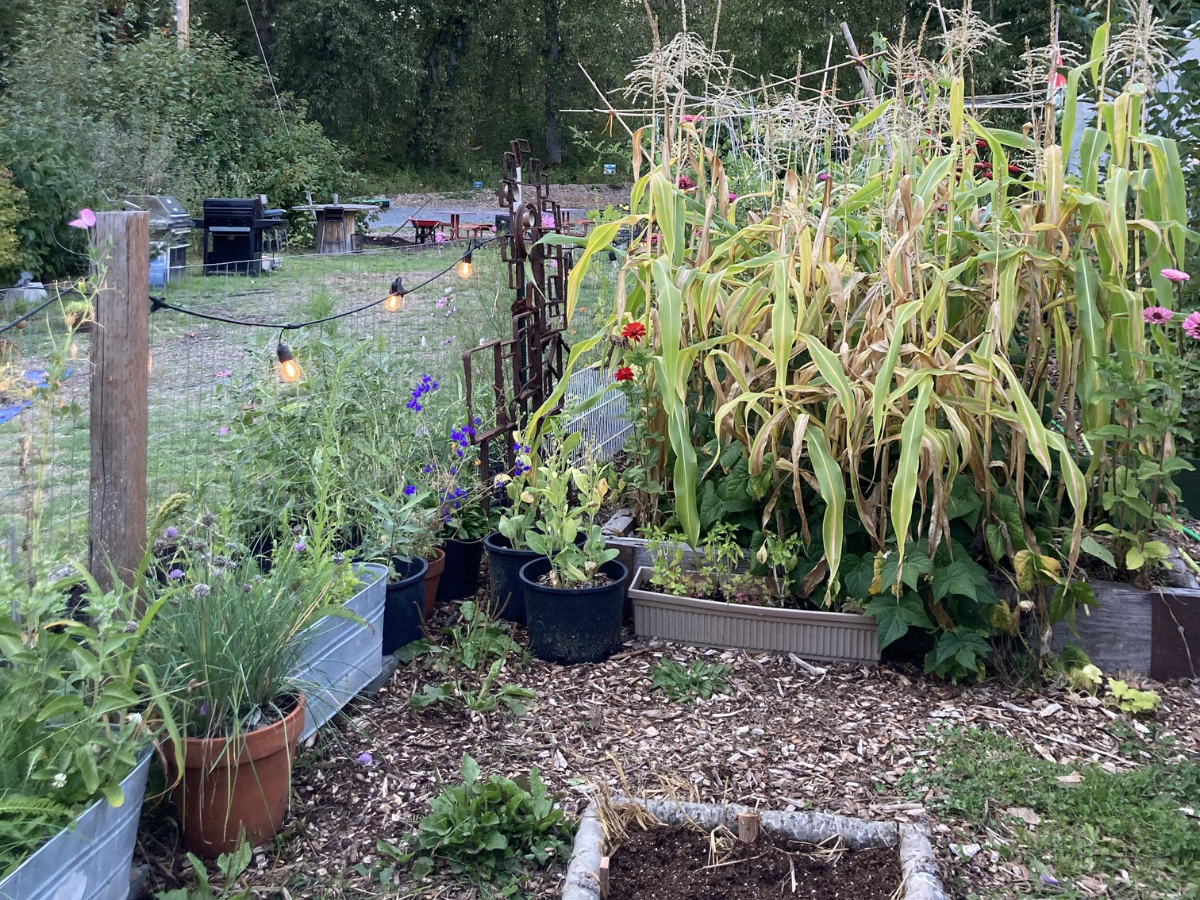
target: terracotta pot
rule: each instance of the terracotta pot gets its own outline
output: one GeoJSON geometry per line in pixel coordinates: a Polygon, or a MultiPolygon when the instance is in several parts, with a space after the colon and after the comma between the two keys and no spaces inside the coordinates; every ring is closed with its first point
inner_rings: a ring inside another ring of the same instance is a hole
{"type": "MultiPolygon", "coordinates": [[[[202,857],[211,859],[236,849],[242,828],[251,846],[256,846],[273,837],[280,829],[288,806],[292,761],[304,724],[305,697],[300,693],[294,708],[284,719],[240,737],[232,749],[228,738],[188,738],[185,743],[183,779],[177,779],[173,791],[173,798],[183,824],[184,840],[188,849],[202,857]]],[[[174,750],[169,742],[164,751],[170,767],[174,768],[174,750]]]]}
{"type": "Polygon", "coordinates": [[[441,548],[436,548],[435,552],[436,556],[428,561],[428,568],[424,578],[424,606],[423,610],[426,620],[433,615],[435,600],[445,565],[446,558],[445,553],[441,548]]]}

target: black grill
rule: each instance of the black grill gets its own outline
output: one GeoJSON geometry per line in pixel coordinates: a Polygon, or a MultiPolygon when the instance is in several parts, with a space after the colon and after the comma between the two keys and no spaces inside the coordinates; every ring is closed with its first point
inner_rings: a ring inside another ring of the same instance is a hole
{"type": "Polygon", "coordinates": [[[250,199],[212,198],[204,200],[204,218],[195,222],[204,231],[204,258],[206,274],[237,274],[259,275],[263,268],[264,245],[279,240],[279,234],[287,228],[282,209],[264,209],[265,196],[250,199]]]}

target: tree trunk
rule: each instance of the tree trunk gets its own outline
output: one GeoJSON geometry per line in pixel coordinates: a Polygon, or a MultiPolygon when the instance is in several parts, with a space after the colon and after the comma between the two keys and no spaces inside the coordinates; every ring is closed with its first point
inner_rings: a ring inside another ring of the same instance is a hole
{"type": "Polygon", "coordinates": [[[558,132],[559,87],[562,75],[561,70],[562,42],[559,20],[559,0],[542,0],[547,42],[545,93],[546,165],[561,166],[562,162],[561,145],[558,132]]]}

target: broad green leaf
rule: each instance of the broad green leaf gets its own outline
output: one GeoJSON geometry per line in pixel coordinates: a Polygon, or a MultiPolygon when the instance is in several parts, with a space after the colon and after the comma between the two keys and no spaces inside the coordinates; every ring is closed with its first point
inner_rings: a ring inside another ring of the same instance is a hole
{"type": "Polygon", "coordinates": [[[823,519],[822,535],[826,561],[829,571],[825,601],[827,606],[832,604],[833,596],[832,592],[838,572],[843,548],[845,493],[842,471],[830,452],[824,430],[811,423],[806,432],[806,441],[814,472],[826,507],[823,519]]]}
{"type": "Polygon", "coordinates": [[[898,563],[897,576],[901,578],[903,570],[904,548],[907,539],[916,494],[922,441],[924,436],[926,412],[933,386],[933,379],[927,378],[921,383],[916,400],[902,427],[900,456],[893,484],[890,509],[892,522],[898,545],[898,563]]]}

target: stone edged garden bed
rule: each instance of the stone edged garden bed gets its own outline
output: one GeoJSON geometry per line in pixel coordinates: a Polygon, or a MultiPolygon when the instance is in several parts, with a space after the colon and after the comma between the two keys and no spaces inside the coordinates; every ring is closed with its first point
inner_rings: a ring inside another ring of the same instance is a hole
{"type": "MultiPolygon", "coordinates": [[[[763,811],[740,805],[697,804],[654,799],[628,801],[640,806],[662,825],[688,824],[709,832],[722,825],[737,833],[739,813],[759,812],[762,829],[775,836],[815,845],[839,835],[850,850],[885,847],[897,847],[903,876],[900,900],[946,900],[927,830],[923,826],[871,821],[820,813],[763,811]]],[[[599,873],[605,846],[605,832],[597,806],[593,801],[585,810],[578,828],[561,900],[601,900],[599,873]]]]}
{"type": "Polygon", "coordinates": [[[655,638],[695,646],[793,653],[800,657],[841,662],[874,663],[879,660],[877,629],[874,618],[855,614],[774,608],[674,596],[646,589],[651,571],[644,565],[637,572],[628,592],[632,603],[635,631],[639,638],[655,638]]]}

